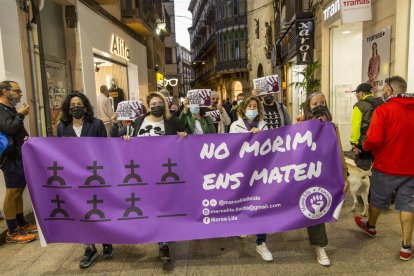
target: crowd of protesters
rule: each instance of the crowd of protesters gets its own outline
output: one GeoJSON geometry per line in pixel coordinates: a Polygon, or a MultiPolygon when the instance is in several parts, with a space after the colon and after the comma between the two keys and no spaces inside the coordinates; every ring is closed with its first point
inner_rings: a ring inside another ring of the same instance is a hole
{"type": "MultiPolygon", "coordinates": [[[[178,135],[181,139],[193,134],[256,133],[292,124],[285,105],[276,101],[273,94],[258,94],[255,90],[250,97],[242,93],[238,94],[234,102],[220,99],[220,94],[215,91],[211,92],[211,105],[207,107],[190,106],[185,98],[181,107],[170,108],[164,93],[150,92],[146,99],[146,112],[134,120],[119,122],[108,100],[108,88],[102,85],[98,99],[97,107],[93,108],[87,97],[81,93],[75,92],[68,94],[62,105],[60,120],[56,135],[60,137],[121,137],[128,142],[132,137],[178,135]],[[213,120],[209,113],[218,111],[219,116],[213,120]]],[[[397,192],[396,209],[401,210],[401,217],[403,237],[400,253],[400,259],[407,260],[412,257],[411,237],[414,215],[414,177],[413,166],[414,150],[409,146],[414,133],[414,98],[407,94],[405,81],[397,76],[389,79],[385,87],[385,96],[378,108],[368,101],[356,103],[352,117],[353,129],[351,140],[355,153],[358,157],[362,151],[372,153],[373,165],[373,176],[371,182],[371,202],[368,220],[356,216],[355,222],[364,232],[371,236],[376,236],[375,226],[381,209],[387,208],[392,192],[397,192]],[[354,121],[360,120],[359,126],[354,126],[354,121]],[[358,133],[362,121],[363,131],[358,133]]],[[[23,205],[22,194],[26,185],[21,150],[22,144],[29,138],[23,122],[30,110],[26,104],[19,109],[15,109],[23,93],[16,81],[2,81],[0,85],[0,131],[10,138],[12,146],[1,157],[1,167],[5,175],[6,191],[4,206],[4,213],[8,228],[6,242],[23,243],[36,239],[37,225],[27,223],[23,215],[23,205]]],[[[324,94],[316,92],[307,97],[304,109],[304,120],[333,121],[324,94]]],[[[314,247],[317,261],[324,266],[330,266],[330,260],[325,250],[328,243],[328,239],[324,224],[307,227],[310,244],[314,247]]],[[[256,235],[256,251],[264,261],[273,261],[273,255],[266,245],[266,233],[256,235]]],[[[95,245],[87,244],[79,266],[83,268],[88,268],[99,255],[95,245]]],[[[372,87],[368,84],[361,84],[355,92],[359,100],[370,99],[372,87]]],[[[170,259],[169,246],[167,242],[159,242],[159,256],[164,262],[170,259]]],[[[339,148],[343,165],[344,185],[345,194],[349,185],[347,179],[348,172],[342,149],[339,148]]],[[[111,244],[103,244],[103,257],[110,258],[114,251],[111,244]]],[[[339,133],[336,125],[333,125],[340,141],[339,133]]]]}

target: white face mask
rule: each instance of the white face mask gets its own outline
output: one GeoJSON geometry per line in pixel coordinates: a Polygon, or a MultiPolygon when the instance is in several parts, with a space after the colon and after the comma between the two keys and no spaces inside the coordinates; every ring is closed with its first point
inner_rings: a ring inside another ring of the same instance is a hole
{"type": "Polygon", "coordinates": [[[254,120],[258,115],[258,111],[256,110],[246,110],[245,114],[248,119],[250,120],[254,120]]]}

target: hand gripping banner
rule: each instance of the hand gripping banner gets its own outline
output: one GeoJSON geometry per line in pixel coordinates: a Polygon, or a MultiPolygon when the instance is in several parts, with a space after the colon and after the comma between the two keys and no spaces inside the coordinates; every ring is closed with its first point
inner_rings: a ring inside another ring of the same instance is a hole
{"type": "Polygon", "coordinates": [[[176,136],[154,137],[137,137],[126,143],[122,138],[31,138],[23,145],[23,155],[26,178],[37,217],[47,243],[100,243],[123,244],[200,239],[261,233],[282,232],[326,222],[336,221],[343,201],[343,176],[337,138],[332,123],[313,120],[295,125],[253,134],[190,135],[183,139],[176,136]]]}

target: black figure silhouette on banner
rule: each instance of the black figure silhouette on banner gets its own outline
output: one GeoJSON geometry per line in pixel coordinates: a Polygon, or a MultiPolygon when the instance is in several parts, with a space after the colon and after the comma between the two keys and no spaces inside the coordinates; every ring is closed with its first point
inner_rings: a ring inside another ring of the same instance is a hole
{"type": "Polygon", "coordinates": [[[135,197],[135,193],[133,193],[130,195],[132,196],[125,199],[126,202],[131,202],[131,206],[127,208],[123,214],[123,216],[122,218],[118,218],[118,220],[126,220],[141,219],[145,219],[149,217],[147,216],[143,216],[143,213],[141,209],[137,207],[136,206],[136,202],[140,201],[142,199],[138,197],[135,197]],[[130,217],[131,212],[136,214],[136,216],[130,217]]]}
{"type": "Polygon", "coordinates": [[[93,161],[93,166],[87,166],[87,170],[91,170],[93,171],[93,175],[88,177],[85,181],[84,184],[84,186],[80,186],[79,188],[104,188],[111,187],[111,185],[105,185],[105,181],[97,172],[98,170],[102,170],[104,168],[103,166],[99,166],[97,165],[97,161],[93,161]],[[92,185],[90,184],[94,181],[100,182],[99,183],[99,185],[92,185]]]}
{"type": "Polygon", "coordinates": [[[123,183],[122,184],[118,184],[118,186],[135,186],[148,185],[148,183],[143,182],[141,177],[139,174],[135,173],[135,169],[139,168],[140,166],[139,164],[135,164],[133,160],[130,160],[130,161],[129,165],[125,165],[125,168],[130,169],[130,173],[123,179],[123,183]],[[133,179],[137,182],[129,183],[127,183],[132,179],[133,179]]]}
{"type": "Polygon", "coordinates": [[[43,185],[43,187],[48,188],[73,188],[70,186],[66,185],[66,183],[64,179],[60,176],[58,176],[58,171],[64,170],[64,167],[58,166],[57,161],[53,161],[53,166],[47,168],[48,171],[53,171],[53,176],[49,177],[47,181],[47,185],[43,185]],[[56,182],[60,185],[55,186],[54,187],[53,182],[56,182]]]}
{"type": "Polygon", "coordinates": [[[169,171],[162,175],[161,180],[162,181],[158,182],[156,183],[161,185],[164,184],[181,184],[185,183],[185,181],[181,181],[179,176],[176,173],[172,172],[172,167],[176,167],[177,165],[177,163],[172,163],[171,159],[169,158],[168,157],[168,162],[164,164],[162,164],[162,167],[167,167],[169,171]],[[166,181],[170,178],[174,179],[172,180],[174,181],[166,181]]]}
{"type": "Polygon", "coordinates": [[[81,219],[81,221],[86,222],[95,222],[110,221],[110,219],[106,219],[103,211],[97,208],[97,205],[105,202],[101,199],[98,199],[96,194],[95,193],[92,200],[87,200],[87,204],[92,204],[92,209],[85,214],[84,219],[81,219]],[[92,215],[93,217],[94,215],[99,217],[99,219],[91,219],[92,215]]]}
{"type": "Polygon", "coordinates": [[[50,212],[50,217],[45,219],[46,220],[74,220],[72,217],[71,219],[67,211],[63,208],[62,209],[62,204],[65,204],[65,201],[60,199],[59,195],[56,195],[56,199],[52,199],[51,201],[52,203],[56,203],[57,207],[58,208],[53,209],[51,213],[50,212]],[[64,217],[57,217],[58,214],[60,214],[64,217]]]}

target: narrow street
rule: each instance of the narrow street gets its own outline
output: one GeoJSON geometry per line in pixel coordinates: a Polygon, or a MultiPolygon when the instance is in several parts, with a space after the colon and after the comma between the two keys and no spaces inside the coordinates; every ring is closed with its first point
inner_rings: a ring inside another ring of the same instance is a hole
{"type": "MultiPolygon", "coordinates": [[[[358,230],[353,222],[352,199],[349,192],[338,222],[327,224],[327,229],[329,240],[327,251],[332,263],[330,267],[323,267],[317,263],[315,255],[309,245],[306,229],[297,230],[286,233],[277,233],[269,235],[267,245],[274,257],[274,261],[269,263],[262,260],[255,250],[255,236],[248,236],[246,240],[235,237],[216,239],[176,242],[171,245],[173,263],[165,269],[158,259],[158,248],[156,244],[127,245],[114,245],[114,255],[111,260],[105,260],[100,256],[96,262],[88,269],[84,270],[79,269],[78,265],[83,252],[82,244],[53,244],[45,248],[41,248],[38,240],[28,244],[5,244],[0,246],[0,275],[67,275],[88,274],[111,275],[158,275],[163,274],[186,275],[313,275],[325,274],[346,275],[414,275],[413,261],[402,262],[398,257],[398,253],[400,246],[400,226],[398,213],[392,209],[383,213],[377,226],[378,234],[377,238],[370,238],[358,230]]],[[[358,210],[362,211],[362,206],[358,205],[358,210]]],[[[103,250],[99,244],[98,250],[103,250]]]]}

